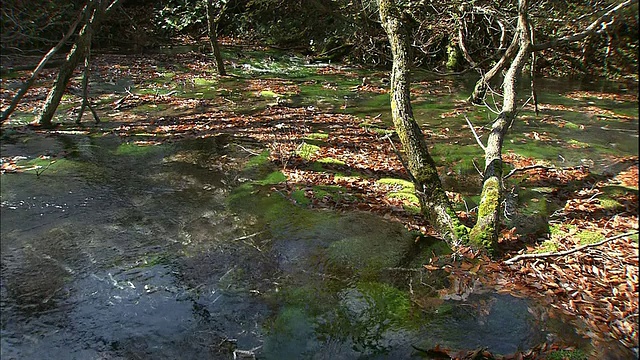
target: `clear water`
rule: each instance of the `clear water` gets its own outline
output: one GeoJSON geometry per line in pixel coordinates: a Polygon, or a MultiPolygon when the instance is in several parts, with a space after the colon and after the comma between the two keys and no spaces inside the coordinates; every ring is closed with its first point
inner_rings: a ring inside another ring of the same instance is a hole
{"type": "Polygon", "coordinates": [[[527,300],[479,289],[460,301],[437,299],[432,290],[449,286],[446,274],[411,272],[393,269],[420,264],[420,248],[402,226],[369,214],[303,210],[256,185],[246,195],[234,187],[249,183],[237,169],[222,166],[231,159],[245,157],[229,139],[215,138],[184,141],[153,147],[124,146],[117,137],[91,137],[84,135],[58,135],[46,137],[30,136],[2,146],[3,156],[21,155],[32,158],[45,152],[68,151],[67,159],[37,175],[33,172],[2,175],[1,259],[2,263],[1,288],[2,309],[1,358],[12,359],[230,359],[237,350],[251,351],[260,359],[350,359],[354,358],[395,359],[421,357],[413,346],[428,349],[438,344],[459,350],[486,346],[495,353],[512,353],[555,337],[567,343],[582,344],[571,322],[551,320],[543,307],[527,300]]]}

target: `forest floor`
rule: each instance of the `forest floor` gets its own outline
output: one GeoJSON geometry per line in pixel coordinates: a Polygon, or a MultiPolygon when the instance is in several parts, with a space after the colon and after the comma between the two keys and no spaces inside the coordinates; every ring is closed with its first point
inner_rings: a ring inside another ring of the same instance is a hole
{"type": "MultiPolygon", "coordinates": [[[[247,147],[247,155],[270,160],[275,171],[271,174],[270,189],[285,195],[294,203],[309,208],[373,212],[427,235],[438,236],[418,213],[412,186],[394,148],[398,143],[387,120],[379,116],[348,114],[350,104],[340,99],[330,108],[312,105],[299,106],[286,100],[303,94],[305,84],[317,91],[335,91],[339,83],[321,80],[323,75],[349,79],[347,93],[384,95],[387,91],[382,84],[361,81],[361,74],[333,65],[313,67],[311,73],[294,80],[277,77],[229,77],[219,81],[207,70],[208,58],[194,53],[179,59],[185,68],[159,67],[170,60],[159,56],[132,56],[98,55],[94,61],[93,75],[113,84],[126,75],[134,84],[147,83],[146,89],[94,92],[93,100],[103,121],[95,126],[87,113],[81,126],[73,123],[79,102],[78,97],[66,96],[57,119],[64,123],[52,131],[26,125],[29,115],[41,107],[55,71],[45,71],[40,82],[31,89],[16,112],[16,120],[4,126],[3,137],[30,132],[49,133],[75,131],[101,135],[114,134],[143,147],[181,139],[214,136],[222,133],[258,141],[262,148],[247,147]],[[254,99],[247,109],[238,107],[246,96],[254,99]],[[212,95],[198,86],[216,89],[212,95]]],[[[638,155],[606,155],[607,171],[593,172],[587,163],[558,169],[545,160],[508,150],[503,158],[515,172],[508,179],[513,189],[535,188],[545,194],[514,206],[527,207],[541,201],[556,205],[553,212],[545,217],[547,231],[528,233],[506,223],[500,238],[502,253],[495,260],[467,248],[454,249],[450,255],[431,259],[425,269],[444,269],[462,281],[449,291],[449,295],[462,294],[477,280],[502,292],[545,300],[551,306],[585,321],[594,344],[616,341],[628,348],[638,348],[638,155]],[[559,256],[543,256],[579,248],[578,251],[559,256]],[[524,253],[539,256],[508,261],[524,253]]],[[[476,214],[467,197],[453,190],[448,193],[461,219],[471,225],[476,214]]],[[[456,86],[454,80],[420,81],[414,93],[437,97],[439,93],[456,86]]],[[[458,136],[465,136],[449,129],[428,127],[423,131],[430,142],[454,145],[458,136]]],[[[637,95],[582,91],[569,94],[576,98],[609,98],[617,101],[638,103],[637,95]]],[[[4,79],[1,93],[2,109],[6,107],[17,89],[11,82],[25,79],[27,73],[14,73],[10,81],[4,79]]],[[[541,105],[540,122],[562,127],[568,122],[552,114],[563,105],[541,105]]],[[[2,173],[32,170],[17,159],[2,158],[2,173]]],[[[524,132],[523,141],[538,143],[558,141],[546,132],[524,132]]],[[[444,118],[460,117],[470,107],[460,100],[440,116],[444,118]]],[[[593,117],[625,117],[592,104],[586,111],[593,117]]],[[[443,177],[457,181],[454,164],[445,163],[440,166],[443,177]]],[[[229,68],[244,70],[258,65],[240,65],[228,60],[229,68]]],[[[42,158],[54,159],[66,155],[43,153],[42,158]]],[[[637,123],[637,113],[625,119],[637,123]]]]}

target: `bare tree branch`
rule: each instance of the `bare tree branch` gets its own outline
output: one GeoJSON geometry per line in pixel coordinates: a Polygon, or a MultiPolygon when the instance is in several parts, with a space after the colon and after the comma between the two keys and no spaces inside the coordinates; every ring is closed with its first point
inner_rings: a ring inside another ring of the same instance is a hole
{"type": "Polygon", "coordinates": [[[581,32],[566,36],[543,43],[539,44],[532,44],[531,49],[533,51],[539,51],[560,46],[563,45],[581,40],[599,31],[601,24],[607,22],[618,12],[635,4],[637,4],[638,0],[626,0],[605,13],[594,21],[581,32]]]}

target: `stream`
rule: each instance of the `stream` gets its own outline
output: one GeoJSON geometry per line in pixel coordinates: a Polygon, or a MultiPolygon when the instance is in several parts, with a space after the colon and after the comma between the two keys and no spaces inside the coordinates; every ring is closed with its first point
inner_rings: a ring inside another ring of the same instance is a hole
{"type": "Polygon", "coordinates": [[[434,239],[416,244],[415,237],[400,225],[370,214],[307,210],[296,206],[251,179],[252,174],[224,165],[247,158],[236,139],[222,136],[141,147],[122,142],[118,137],[60,133],[47,136],[29,136],[1,144],[3,156],[34,156],[65,151],[67,156],[37,171],[2,175],[1,257],[2,359],[217,359],[248,358],[271,359],[399,359],[424,358],[416,348],[429,349],[438,345],[453,349],[474,349],[482,346],[497,354],[509,354],[550,340],[581,347],[589,345],[577,332],[576,324],[531,301],[497,293],[474,283],[459,296],[439,297],[435,291],[452,285],[444,272],[417,271],[427,255],[443,247],[434,239]]]}
{"type": "MultiPolygon", "coordinates": [[[[0,259],[1,359],[423,359],[427,350],[438,346],[454,350],[473,350],[484,347],[495,354],[512,354],[549,341],[597,353],[586,336],[583,324],[533,300],[498,293],[476,281],[467,284],[444,271],[423,269],[430,256],[448,255],[449,248],[437,239],[418,237],[399,224],[368,213],[312,210],[296,205],[269,186],[263,177],[274,169],[249,169],[244,164],[265,145],[229,135],[175,141],[155,146],[140,146],[112,134],[94,135],[80,131],[54,131],[48,135],[28,133],[2,139],[2,158],[19,157],[41,167],[1,176],[0,259]],[[57,158],[42,158],[43,154],[64,154],[57,158]]],[[[512,130],[504,149],[560,167],[586,165],[596,172],[615,172],[610,157],[638,154],[637,103],[587,97],[574,101],[569,91],[586,90],[634,93],[638,88],[610,89],[599,83],[577,84],[562,80],[540,80],[540,104],[567,104],[539,119],[527,108],[512,130]],[[586,114],[593,104],[612,112],[604,115],[586,114]]],[[[252,81],[259,76],[294,78],[299,91],[281,97],[291,105],[354,114],[366,120],[381,118],[389,123],[388,95],[354,91],[363,79],[358,71],[317,76],[315,68],[305,65],[302,58],[284,56],[276,62],[271,54],[260,61],[240,64],[232,70],[252,81]]],[[[448,88],[449,82],[435,88],[419,85],[413,102],[417,121],[425,128],[448,132],[446,145],[436,143],[430,151],[446,168],[445,187],[458,191],[472,204],[480,184],[472,160],[481,156],[463,117],[448,115],[469,91],[465,88],[448,88]]],[[[254,110],[275,101],[234,78],[183,85],[177,80],[174,53],[154,66],[158,80],[137,84],[135,91],[159,94],[177,93],[186,100],[224,98],[223,105],[234,111],[254,110]]],[[[467,113],[476,126],[489,129],[493,114],[478,108],[469,108],[467,113]]],[[[168,105],[141,105],[131,112],[180,115],[168,105]]],[[[128,92],[134,79],[120,76],[104,93],[128,92]]],[[[614,350],[613,358],[627,358],[629,350],[614,350]]],[[[15,123],[31,121],[32,114],[24,114],[15,123]]],[[[548,226],[547,213],[540,218],[548,226]]]]}

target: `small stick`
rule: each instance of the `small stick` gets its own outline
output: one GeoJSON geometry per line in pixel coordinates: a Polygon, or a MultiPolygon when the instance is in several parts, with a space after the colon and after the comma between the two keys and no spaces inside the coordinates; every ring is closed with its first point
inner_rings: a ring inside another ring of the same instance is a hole
{"type": "Polygon", "coordinates": [[[482,142],[480,138],[476,132],[473,125],[465,114],[464,117],[472,132],[479,146],[486,152],[486,148],[482,142]]]}
{"type": "Polygon", "coordinates": [[[535,259],[551,257],[555,257],[568,255],[582,250],[586,248],[594,247],[602,245],[613,240],[628,236],[640,233],[636,230],[622,234],[621,234],[608,238],[596,243],[584,245],[568,250],[555,253],[549,253],[551,252],[536,254],[522,254],[514,257],[503,262],[508,265],[510,265],[518,261],[534,258],[535,259]]]}

